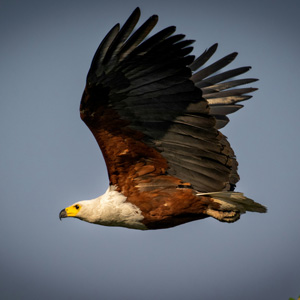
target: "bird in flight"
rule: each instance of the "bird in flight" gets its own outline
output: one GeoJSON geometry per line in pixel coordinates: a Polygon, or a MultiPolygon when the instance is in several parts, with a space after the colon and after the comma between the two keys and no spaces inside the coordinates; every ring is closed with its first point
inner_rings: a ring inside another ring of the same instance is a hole
{"type": "Polygon", "coordinates": [[[193,41],[186,39],[184,35],[175,33],[175,26],[170,26],[147,38],[158,21],[158,15],[152,16],[135,30],[136,25],[140,17],[140,9],[136,8],[122,27],[118,24],[113,27],[104,38],[94,55],[88,75],[80,106],[80,116],[94,136],[101,150],[106,163],[110,184],[105,194],[94,199],[77,202],[61,211],[59,218],[74,217],[91,223],[108,226],[118,226],[141,230],[169,228],[192,221],[212,217],[222,222],[236,222],[245,211],[264,213],[266,208],[234,190],[239,179],[235,154],[226,138],[219,130],[229,122],[227,115],[236,111],[244,106],[239,103],[252,97],[247,95],[257,89],[241,86],[257,80],[252,78],[242,79],[231,79],[248,71],[251,67],[242,67],[220,73],[220,70],[234,60],[238,53],[232,53],[207,66],[203,66],[216,51],[217,44],[213,45],[197,58],[191,55],[193,41]]]}

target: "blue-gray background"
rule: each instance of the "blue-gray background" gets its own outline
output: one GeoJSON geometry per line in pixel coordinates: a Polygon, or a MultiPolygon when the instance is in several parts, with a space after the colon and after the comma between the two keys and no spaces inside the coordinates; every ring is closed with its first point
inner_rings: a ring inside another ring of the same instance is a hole
{"type": "Polygon", "coordinates": [[[224,0],[206,1],[132,1],[111,0],[107,1],[26,1],[0,0],[0,100],[1,206],[0,287],[1,299],[122,299],[286,299],[300,295],[299,214],[300,205],[299,192],[299,74],[299,12],[298,1],[228,1],[224,0]],[[240,53],[233,67],[248,65],[254,67],[247,76],[260,78],[259,83],[251,84],[259,88],[253,98],[245,104],[245,108],[232,116],[230,124],[224,130],[237,154],[241,179],[236,189],[269,207],[268,215],[247,213],[235,224],[224,224],[212,219],[195,222],[167,230],[143,232],[119,228],[106,228],[70,219],[60,222],[57,217],[60,210],[78,200],[93,198],[105,192],[108,183],[104,161],[91,134],[79,117],[78,109],[87,71],[95,50],[107,31],[117,22],[123,23],[136,6],[142,7],[142,21],[156,13],[161,17],[157,29],[176,24],[179,32],[196,41],[194,53],[199,54],[216,41],[220,44],[216,59],[233,51],[240,53]]]}

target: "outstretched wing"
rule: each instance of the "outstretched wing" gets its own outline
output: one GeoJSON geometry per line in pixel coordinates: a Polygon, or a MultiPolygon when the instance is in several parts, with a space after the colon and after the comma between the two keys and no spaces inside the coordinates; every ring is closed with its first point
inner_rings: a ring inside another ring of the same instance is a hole
{"type": "Polygon", "coordinates": [[[149,38],[145,39],[159,19],[155,14],[133,33],[134,28],[140,17],[140,11],[138,7],[132,14],[120,30],[119,23],[111,29],[98,48],[94,57],[87,77],[87,81],[80,108],[81,118],[91,130],[101,149],[106,163],[111,184],[116,185],[122,192],[134,185],[142,187],[141,182],[156,186],[163,183],[156,178],[163,176],[174,179],[177,183],[188,186],[202,192],[209,192],[233,189],[238,180],[237,165],[234,154],[227,140],[218,130],[228,122],[226,115],[242,107],[237,102],[250,98],[245,94],[255,89],[231,89],[236,86],[254,81],[254,79],[234,80],[228,82],[224,80],[245,72],[250,68],[236,69],[216,75],[212,75],[234,59],[236,52],[211,65],[196,72],[192,76],[192,71],[198,70],[210,57],[216,49],[216,44],[197,59],[190,55],[192,40],[184,40],[184,35],[174,34],[176,27],[168,27],[149,38]]]}

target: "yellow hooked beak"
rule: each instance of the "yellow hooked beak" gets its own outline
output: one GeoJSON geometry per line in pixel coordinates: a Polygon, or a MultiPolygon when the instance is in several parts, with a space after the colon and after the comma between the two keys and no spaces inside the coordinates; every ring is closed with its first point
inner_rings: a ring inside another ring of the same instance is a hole
{"type": "Polygon", "coordinates": [[[61,211],[59,215],[60,221],[62,218],[71,217],[75,217],[77,215],[81,208],[81,205],[79,204],[75,204],[73,205],[68,207],[62,210],[61,211]]]}

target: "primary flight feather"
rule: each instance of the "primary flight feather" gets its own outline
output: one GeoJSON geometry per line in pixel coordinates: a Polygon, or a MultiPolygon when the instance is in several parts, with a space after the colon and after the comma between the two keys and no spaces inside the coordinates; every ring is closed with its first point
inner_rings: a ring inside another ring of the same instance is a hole
{"type": "Polygon", "coordinates": [[[235,186],[239,179],[235,155],[227,139],[219,130],[229,122],[227,115],[243,107],[240,102],[250,98],[249,94],[257,89],[238,86],[256,81],[256,79],[230,79],[248,71],[251,67],[243,67],[220,73],[219,71],[235,59],[238,53],[233,53],[206,67],[202,67],[216,51],[217,44],[212,46],[196,59],[191,54],[193,41],[185,39],[185,35],[175,34],[175,26],[168,27],[146,39],[158,20],[158,16],[152,16],[142,25],[134,31],[140,16],[140,9],[136,8],[120,30],[119,23],[111,29],[99,46],[92,61],[80,106],[80,116],[94,136],[103,154],[107,167],[110,183],[107,193],[97,198],[78,202],[60,211],[60,218],[73,217],[92,223],[110,226],[119,226],[143,230],[167,228],[211,216],[220,221],[231,222],[238,220],[241,214],[247,211],[266,213],[266,208],[234,190],[235,186]]]}

